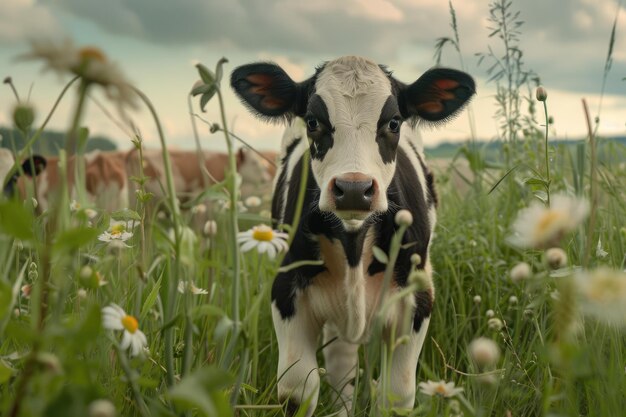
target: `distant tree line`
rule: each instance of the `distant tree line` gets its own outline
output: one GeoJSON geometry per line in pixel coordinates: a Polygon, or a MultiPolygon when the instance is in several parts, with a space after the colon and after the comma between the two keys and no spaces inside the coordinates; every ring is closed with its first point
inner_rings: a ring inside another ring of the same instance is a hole
{"type": "MultiPolygon", "coordinates": [[[[65,145],[66,132],[48,131],[44,131],[33,147],[34,153],[44,155],[58,155],[59,149],[64,149],[65,145]]],[[[0,127],[0,147],[7,148],[13,150],[21,150],[25,144],[25,140],[22,134],[15,129],[3,127],[0,127]]],[[[90,136],[87,141],[86,148],[86,152],[97,150],[106,151],[112,151],[117,150],[117,145],[110,138],[103,136],[90,136]]]]}

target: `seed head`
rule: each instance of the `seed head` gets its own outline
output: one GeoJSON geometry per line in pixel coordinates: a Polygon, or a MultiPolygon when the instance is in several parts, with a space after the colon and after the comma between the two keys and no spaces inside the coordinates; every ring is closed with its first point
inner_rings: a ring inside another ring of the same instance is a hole
{"type": "Polygon", "coordinates": [[[471,342],[468,347],[470,357],[477,366],[481,369],[490,367],[496,364],[500,358],[500,347],[492,340],[484,337],[480,337],[471,342]]]}
{"type": "Polygon", "coordinates": [[[552,269],[557,269],[565,267],[567,264],[567,255],[563,249],[556,247],[548,249],[545,253],[545,257],[544,257],[546,265],[552,269]]]}
{"type": "Polygon", "coordinates": [[[529,264],[525,262],[520,262],[510,270],[510,276],[512,281],[517,282],[530,278],[532,274],[531,268],[529,264]]]}
{"type": "Polygon", "coordinates": [[[547,93],[546,89],[542,86],[539,86],[536,91],[536,96],[537,100],[541,102],[545,102],[547,98],[547,93]]]}
{"type": "Polygon", "coordinates": [[[407,210],[405,209],[401,209],[403,210],[398,211],[395,216],[395,223],[399,226],[403,226],[407,227],[411,225],[413,222],[413,217],[411,213],[407,210]]]}

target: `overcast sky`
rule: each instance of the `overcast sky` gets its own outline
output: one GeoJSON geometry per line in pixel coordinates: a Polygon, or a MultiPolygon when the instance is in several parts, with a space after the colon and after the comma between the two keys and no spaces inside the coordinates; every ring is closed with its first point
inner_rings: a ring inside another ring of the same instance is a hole
{"type": "MultiPolygon", "coordinates": [[[[294,80],[308,78],[319,63],[343,55],[362,55],[387,65],[401,81],[412,82],[424,71],[434,65],[434,45],[437,38],[451,35],[448,1],[442,0],[322,0],[310,1],[278,0],[58,0],[0,0],[0,77],[11,75],[21,95],[26,96],[32,84],[31,100],[38,112],[37,123],[41,123],[67,79],[50,72],[41,72],[41,63],[17,61],[16,56],[29,50],[28,40],[35,37],[72,38],[77,45],[96,45],[121,66],[128,78],[152,99],[163,122],[170,145],[189,149],[193,143],[186,96],[198,78],[194,63],[201,62],[212,68],[220,56],[228,57],[227,72],[239,65],[258,60],[271,60],[283,66],[294,80]]],[[[616,0],[514,0],[514,9],[519,10],[525,23],[521,28],[520,42],[526,68],[536,71],[548,91],[549,112],[554,118],[557,135],[567,138],[581,138],[586,130],[580,98],[587,97],[594,117],[598,111],[603,69],[607,54],[611,29],[618,7],[616,0]]],[[[472,104],[479,138],[492,139],[496,137],[494,93],[496,84],[487,82],[487,65],[478,66],[475,54],[492,48],[499,55],[503,51],[498,38],[488,38],[489,0],[454,0],[465,68],[477,81],[478,94],[472,104]]],[[[600,115],[600,134],[626,134],[626,13],[623,4],[619,13],[613,60],[600,115]]],[[[282,127],[266,124],[250,116],[224,83],[228,119],[236,132],[261,148],[278,148],[282,127]]],[[[115,138],[122,148],[130,147],[129,138],[95,104],[90,102],[85,122],[93,132],[115,138]]],[[[424,133],[426,145],[448,140],[460,141],[469,138],[469,123],[466,113],[452,123],[424,133]]],[[[15,101],[8,87],[0,84],[0,125],[8,125],[15,101]]],[[[72,93],[64,101],[50,123],[51,128],[66,129],[75,97],[72,93]]],[[[132,114],[149,145],[157,146],[155,130],[145,110],[132,114]]],[[[206,148],[222,148],[224,139],[201,125],[201,138],[206,148]]],[[[459,56],[451,49],[446,49],[441,63],[446,66],[460,68],[459,56]]],[[[212,101],[203,117],[211,121],[218,120],[217,103],[212,101]]]]}

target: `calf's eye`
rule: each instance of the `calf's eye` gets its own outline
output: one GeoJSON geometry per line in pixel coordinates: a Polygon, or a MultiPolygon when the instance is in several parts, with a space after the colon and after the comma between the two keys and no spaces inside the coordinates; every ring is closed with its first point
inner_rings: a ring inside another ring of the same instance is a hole
{"type": "Polygon", "coordinates": [[[394,133],[398,133],[399,131],[400,125],[400,121],[397,119],[391,119],[388,124],[388,127],[390,131],[394,133]]]}
{"type": "Polygon", "coordinates": [[[317,119],[311,118],[306,121],[308,131],[311,132],[313,132],[317,130],[319,126],[317,119]]]}

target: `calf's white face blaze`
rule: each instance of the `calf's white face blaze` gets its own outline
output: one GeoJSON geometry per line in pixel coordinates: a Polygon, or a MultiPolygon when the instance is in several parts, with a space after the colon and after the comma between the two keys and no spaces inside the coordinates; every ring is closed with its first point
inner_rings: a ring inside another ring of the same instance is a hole
{"type": "Polygon", "coordinates": [[[376,141],[378,126],[382,111],[392,94],[392,87],[389,78],[377,64],[359,57],[344,57],[327,63],[317,77],[315,93],[319,98],[312,99],[304,119],[307,124],[312,151],[312,171],[321,191],[318,208],[323,211],[332,211],[340,217],[348,228],[358,227],[363,220],[373,212],[385,212],[388,207],[386,192],[395,172],[395,161],[384,161],[376,141]],[[345,181],[372,181],[369,210],[343,210],[336,205],[333,193],[334,183],[337,179],[345,181]],[[311,129],[312,119],[321,125],[331,124],[317,128],[329,130],[332,137],[332,144],[329,148],[316,152],[320,147],[329,146],[325,143],[318,143],[317,132],[311,129]],[[319,107],[325,107],[327,114],[319,114],[319,107]]]}

